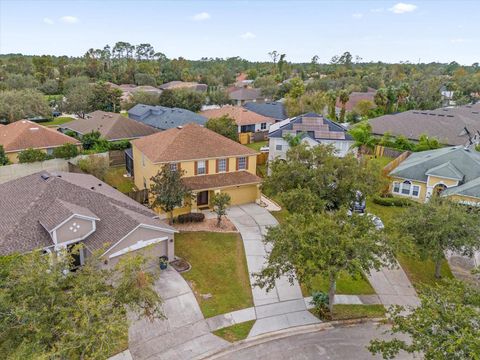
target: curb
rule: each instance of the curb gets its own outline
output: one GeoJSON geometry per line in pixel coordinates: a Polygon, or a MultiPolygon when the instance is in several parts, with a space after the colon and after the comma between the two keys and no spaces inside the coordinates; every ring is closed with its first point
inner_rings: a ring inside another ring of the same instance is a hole
{"type": "Polygon", "coordinates": [[[271,341],[285,338],[291,336],[305,334],[313,332],[329,330],[339,327],[353,326],[365,323],[377,323],[384,322],[386,318],[362,318],[364,319],[341,320],[317,324],[294,327],[260,335],[250,338],[248,338],[232,344],[228,347],[223,349],[205,353],[196,358],[199,360],[206,359],[214,360],[226,355],[232,354],[239,350],[245,349],[271,341]]]}

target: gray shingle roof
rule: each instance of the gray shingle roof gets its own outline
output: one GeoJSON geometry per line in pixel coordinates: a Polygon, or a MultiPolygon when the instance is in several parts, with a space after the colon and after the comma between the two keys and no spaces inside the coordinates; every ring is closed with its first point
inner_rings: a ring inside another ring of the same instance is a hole
{"type": "Polygon", "coordinates": [[[447,178],[456,180],[460,181],[463,179],[464,175],[449,161],[445,163],[437,166],[431,169],[426,172],[426,175],[447,178]]]}
{"type": "Polygon", "coordinates": [[[206,118],[189,110],[177,108],[171,108],[160,106],[153,106],[141,104],[137,104],[128,111],[129,117],[132,119],[161,130],[164,130],[181,126],[190,123],[194,123],[204,126],[207,120],[206,118]]]}
{"type": "Polygon", "coordinates": [[[229,94],[229,98],[233,100],[246,101],[251,100],[255,100],[261,98],[261,93],[260,89],[250,88],[239,88],[239,89],[231,91],[229,94]]]}
{"type": "Polygon", "coordinates": [[[88,250],[99,250],[107,244],[112,244],[121,239],[141,223],[145,223],[149,225],[156,224],[159,228],[174,230],[168,225],[157,219],[154,212],[138,203],[90,175],[59,172],[54,173],[44,172],[39,172],[0,185],[0,214],[0,255],[16,252],[21,253],[53,245],[53,241],[40,221],[44,222],[49,229],[53,224],[45,219],[45,214],[50,214],[51,218],[61,219],[69,212],[87,210],[101,220],[97,222],[96,231],[83,241],[88,250]],[[59,201],[62,206],[58,207],[59,201]]]}
{"type": "Polygon", "coordinates": [[[450,175],[449,177],[453,178],[462,176],[465,183],[471,181],[480,177],[480,154],[473,150],[467,150],[462,146],[456,146],[421,152],[412,154],[396,168],[390,174],[390,176],[419,181],[426,182],[428,177],[427,173],[431,172],[439,174],[450,175]]]}
{"type": "Polygon", "coordinates": [[[437,138],[442,143],[448,145],[466,145],[468,138],[464,131],[465,126],[474,136],[475,131],[480,131],[480,103],[476,103],[478,104],[461,106],[454,108],[443,108],[432,110],[421,111],[413,110],[391,115],[385,115],[369,120],[372,127],[372,132],[377,135],[382,135],[388,132],[395,136],[402,135],[412,140],[418,140],[422,134],[437,138]]]}
{"type": "Polygon", "coordinates": [[[243,106],[249,110],[261,115],[272,118],[278,120],[284,120],[288,117],[285,110],[284,104],[280,102],[267,102],[263,103],[255,102],[246,102],[243,106]]]}
{"type": "Polygon", "coordinates": [[[98,217],[88,209],[84,207],[80,206],[58,199],[56,199],[48,209],[44,213],[40,214],[38,219],[39,221],[47,231],[51,231],[57,226],[75,214],[96,219],[98,219],[98,217]]]}
{"type": "Polygon", "coordinates": [[[480,178],[478,178],[466,183],[459,186],[448,188],[441,193],[443,197],[444,196],[459,195],[467,196],[471,197],[480,198],[480,178]]]}

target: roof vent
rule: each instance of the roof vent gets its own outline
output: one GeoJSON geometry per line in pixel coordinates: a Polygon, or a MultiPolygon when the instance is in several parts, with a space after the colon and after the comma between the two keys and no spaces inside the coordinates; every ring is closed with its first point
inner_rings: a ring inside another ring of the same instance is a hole
{"type": "Polygon", "coordinates": [[[95,190],[95,186],[94,188],[93,186],[89,189],[94,190],[95,190]]]}
{"type": "Polygon", "coordinates": [[[100,182],[98,185],[99,187],[103,185],[101,184],[100,182]]]}
{"type": "Polygon", "coordinates": [[[47,180],[51,177],[47,174],[42,174],[41,177],[43,180],[47,180]]]}
{"type": "Polygon", "coordinates": [[[453,118],[455,116],[451,115],[447,115],[447,117],[453,118]]]}

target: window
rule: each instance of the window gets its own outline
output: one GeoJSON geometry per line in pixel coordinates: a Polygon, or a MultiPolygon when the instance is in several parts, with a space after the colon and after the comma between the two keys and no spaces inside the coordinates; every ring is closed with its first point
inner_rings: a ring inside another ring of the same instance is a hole
{"type": "Polygon", "coordinates": [[[417,197],[419,196],[420,188],[419,186],[415,185],[412,188],[412,196],[417,197]]]}
{"type": "Polygon", "coordinates": [[[276,150],[278,151],[282,151],[282,145],[276,145],[276,150]]]}
{"type": "Polygon", "coordinates": [[[398,182],[394,182],[393,185],[393,192],[396,193],[400,193],[400,184],[398,182]]]}
{"type": "Polygon", "coordinates": [[[246,157],[241,157],[239,158],[238,159],[238,170],[246,170],[246,157]]]}
{"type": "Polygon", "coordinates": [[[177,165],[179,164],[175,163],[170,163],[170,170],[173,172],[178,170],[178,166],[177,165]]]}
{"type": "Polygon", "coordinates": [[[197,161],[197,173],[198,175],[205,174],[206,172],[206,165],[204,160],[199,160],[201,161],[197,161]]]}
{"type": "Polygon", "coordinates": [[[267,124],[265,123],[261,123],[261,130],[266,130],[267,125],[266,127],[267,124]]]}
{"type": "Polygon", "coordinates": [[[403,181],[401,193],[404,195],[410,195],[410,193],[411,183],[409,181],[405,181],[404,183],[403,181]]]}
{"type": "Polygon", "coordinates": [[[218,172],[226,172],[226,169],[227,159],[219,159],[218,162],[218,172]]]}

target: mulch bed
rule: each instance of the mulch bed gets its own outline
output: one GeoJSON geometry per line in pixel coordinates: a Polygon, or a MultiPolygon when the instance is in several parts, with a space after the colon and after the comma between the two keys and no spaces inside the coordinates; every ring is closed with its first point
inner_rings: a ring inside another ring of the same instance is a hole
{"type": "Polygon", "coordinates": [[[217,219],[205,219],[203,222],[178,224],[178,223],[173,225],[178,231],[193,232],[203,231],[210,232],[237,232],[237,229],[229,219],[223,216],[220,227],[217,226],[217,219]]]}

